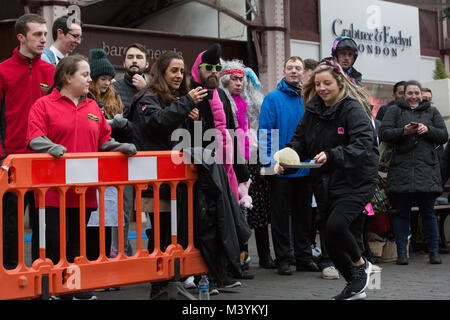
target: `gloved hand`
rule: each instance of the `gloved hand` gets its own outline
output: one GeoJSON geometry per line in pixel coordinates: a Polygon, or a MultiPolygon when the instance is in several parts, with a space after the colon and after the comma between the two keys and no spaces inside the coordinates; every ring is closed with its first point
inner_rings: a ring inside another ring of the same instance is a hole
{"type": "Polygon", "coordinates": [[[137,152],[137,150],[134,144],[126,143],[121,143],[120,146],[117,147],[115,151],[119,151],[126,154],[131,155],[135,155],[137,152]]]}
{"type": "Polygon", "coordinates": [[[109,120],[107,120],[108,124],[110,125],[112,129],[119,128],[124,128],[127,124],[128,121],[125,117],[124,119],[122,114],[116,114],[113,119],[109,120]]]}
{"type": "Polygon", "coordinates": [[[64,146],[57,144],[53,145],[48,151],[52,156],[56,157],[60,157],[64,155],[64,154],[67,150],[64,146]]]}
{"type": "Polygon", "coordinates": [[[240,198],[239,203],[242,208],[248,209],[252,209],[253,207],[252,203],[252,199],[248,194],[249,187],[252,182],[250,178],[247,182],[240,183],[238,187],[239,197],[240,198]]]}
{"type": "Polygon", "coordinates": [[[61,157],[67,150],[64,146],[57,144],[53,143],[48,137],[44,136],[40,136],[31,140],[29,144],[30,148],[35,151],[41,153],[50,153],[52,156],[57,157],[61,157]]]}
{"type": "Polygon", "coordinates": [[[134,144],[126,143],[120,143],[111,138],[111,139],[107,141],[100,147],[100,151],[117,151],[130,155],[134,155],[138,152],[134,144]]]}

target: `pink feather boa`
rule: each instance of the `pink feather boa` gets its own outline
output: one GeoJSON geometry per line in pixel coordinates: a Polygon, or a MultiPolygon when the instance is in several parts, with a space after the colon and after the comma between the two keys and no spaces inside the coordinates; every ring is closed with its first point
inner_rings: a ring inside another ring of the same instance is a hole
{"type": "Polygon", "coordinates": [[[238,130],[236,134],[238,138],[238,143],[240,150],[241,154],[245,155],[245,160],[248,161],[249,159],[249,146],[248,127],[247,114],[246,116],[247,108],[247,102],[242,99],[240,95],[234,95],[233,98],[235,102],[237,108],[236,117],[238,125],[238,130]]]}
{"type": "Polygon", "coordinates": [[[232,191],[235,196],[237,201],[239,202],[238,182],[233,168],[233,143],[230,135],[226,127],[226,118],[222,102],[219,97],[217,89],[214,89],[213,94],[213,99],[209,100],[209,102],[213,116],[216,130],[216,135],[218,144],[217,157],[222,161],[224,169],[227,173],[229,184],[232,191]]]}

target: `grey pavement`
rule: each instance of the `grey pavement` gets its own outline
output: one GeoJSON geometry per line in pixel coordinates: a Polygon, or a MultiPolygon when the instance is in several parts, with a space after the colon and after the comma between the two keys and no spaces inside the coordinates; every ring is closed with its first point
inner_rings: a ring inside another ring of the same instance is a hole
{"type": "MultiPolygon", "coordinates": [[[[320,272],[295,272],[295,266],[291,266],[293,274],[289,276],[282,276],[277,274],[275,269],[264,269],[259,267],[254,236],[252,233],[249,243],[249,252],[251,259],[249,272],[254,274],[255,278],[251,280],[238,280],[242,283],[241,287],[223,290],[219,289],[220,293],[211,297],[212,301],[229,300],[237,301],[244,300],[329,300],[344,288],[345,282],[342,278],[338,280],[325,280],[320,277],[320,272]]],[[[409,265],[399,266],[392,262],[376,264],[382,268],[382,272],[371,279],[367,293],[367,300],[450,300],[450,254],[441,254],[443,264],[431,266],[428,262],[428,255],[417,253],[412,253],[409,261],[409,265]]],[[[149,300],[150,283],[123,286],[118,290],[94,292],[99,300],[149,300]]],[[[26,244],[26,258],[30,256],[29,252],[30,242],[26,244]]],[[[197,297],[197,289],[189,289],[188,292],[197,297]]],[[[136,230],[133,222],[130,226],[130,231],[136,230]]],[[[134,248],[136,247],[135,240],[131,240],[134,248]]],[[[273,249],[271,245],[271,253],[274,258],[273,249]]],[[[146,248],[145,238],[142,245],[146,248]]],[[[31,264],[28,260],[27,265],[31,264]]]]}
{"type": "MultiPolygon", "coordinates": [[[[276,273],[276,269],[268,270],[259,267],[254,236],[252,235],[249,244],[249,252],[252,259],[250,265],[250,272],[254,274],[255,278],[251,280],[239,280],[243,286],[220,291],[218,295],[211,296],[211,300],[329,300],[344,288],[345,282],[342,278],[338,280],[325,280],[320,278],[320,273],[306,272],[296,272],[292,265],[293,274],[289,276],[281,276],[276,273]]],[[[441,254],[443,263],[439,265],[429,265],[428,260],[428,255],[413,253],[410,258],[409,265],[399,266],[393,262],[376,264],[382,268],[382,272],[371,279],[369,287],[366,291],[368,300],[450,300],[450,254],[441,254]]],[[[99,300],[149,300],[149,283],[121,287],[119,291],[95,292],[99,300]]],[[[194,297],[198,295],[196,289],[190,289],[189,291],[194,297]]]]}

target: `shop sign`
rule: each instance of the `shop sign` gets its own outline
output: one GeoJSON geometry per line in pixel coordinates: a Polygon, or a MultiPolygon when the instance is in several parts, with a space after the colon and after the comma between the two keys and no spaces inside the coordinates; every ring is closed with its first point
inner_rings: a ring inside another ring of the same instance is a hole
{"type": "Polygon", "coordinates": [[[358,44],[358,51],[362,53],[366,52],[367,54],[382,55],[395,57],[406,49],[412,47],[412,36],[405,36],[401,29],[392,35],[390,26],[382,26],[380,29],[376,28],[372,31],[364,31],[358,28],[355,28],[354,23],[351,23],[346,29],[343,25],[343,21],[337,17],[332,24],[332,32],[335,37],[346,36],[353,38],[358,44]],[[366,43],[358,43],[358,40],[368,42],[366,43]]]}
{"type": "Polygon", "coordinates": [[[420,41],[418,8],[385,1],[369,0],[320,0],[320,35],[321,39],[320,48],[320,58],[329,57],[331,53],[331,48],[335,39],[340,36],[347,36],[354,39],[358,47],[358,57],[355,63],[355,68],[363,74],[363,81],[370,82],[393,83],[401,80],[420,79],[420,41]]]}
{"type": "Polygon", "coordinates": [[[247,57],[246,43],[242,41],[208,38],[165,33],[153,31],[112,27],[85,24],[83,27],[83,40],[80,46],[75,51],[89,57],[89,50],[93,48],[100,48],[105,51],[109,60],[118,71],[124,71],[123,64],[125,50],[131,43],[140,43],[146,48],[149,54],[150,65],[152,65],[161,55],[167,51],[173,51],[179,54],[184,60],[186,70],[190,71],[190,69],[199,53],[205,50],[211,45],[216,42],[220,43],[222,48],[222,58],[226,59],[230,59],[238,57],[246,63],[247,57]]]}

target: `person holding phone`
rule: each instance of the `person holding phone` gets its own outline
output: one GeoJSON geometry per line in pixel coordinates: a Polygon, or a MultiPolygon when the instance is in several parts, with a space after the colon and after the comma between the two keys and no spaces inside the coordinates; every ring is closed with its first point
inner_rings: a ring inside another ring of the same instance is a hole
{"type": "MultiPolygon", "coordinates": [[[[130,108],[128,119],[135,125],[135,139],[139,150],[144,151],[172,150],[175,142],[171,141],[171,135],[174,130],[184,126],[187,119],[197,120],[199,116],[197,106],[206,96],[208,90],[200,88],[196,88],[189,91],[186,83],[184,59],[179,55],[171,51],[162,55],[152,66],[150,73],[150,81],[146,89],[138,93],[130,108]]],[[[170,243],[170,209],[170,205],[163,205],[170,201],[170,191],[165,184],[160,190],[161,198],[161,248],[162,252],[170,243]]],[[[152,228],[147,230],[149,239],[148,246],[149,253],[154,251],[154,240],[152,228]]],[[[153,198],[153,191],[149,187],[146,197],[153,198]]],[[[150,218],[153,226],[153,213],[149,213],[150,218]]]]}
{"type": "MultiPolygon", "coordinates": [[[[206,98],[207,90],[202,88],[188,89],[185,74],[185,65],[182,56],[172,51],[168,51],[159,57],[152,66],[150,72],[150,80],[147,87],[136,95],[127,116],[134,125],[135,129],[135,140],[140,151],[149,151],[172,150],[176,142],[171,140],[172,131],[184,127],[188,121],[197,120],[199,116],[197,105],[206,98]]],[[[159,201],[160,215],[160,248],[163,252],[171,243],[170,189],[166,183],[159,188],[160,197],[159,201]]],[[[148,251],[153,252],[155,248],[154,212],[147,212],[148,220],[152,224],[145,231],[148,238],[148,251]]],[[[180,222],[185,217],[178,213],[178,238],[181,245],[186,246],[187,233],[180,222]]],[[[151,298],[155,297],[163,291],[167,284],[166,282],[153,282],[151,288],[151,298]]],[[[154,195],[152,187],[142,193],[152,204],[154,195]]],[[[185,194],[183,189],[177,186],[177,200],[183,201],[185,194]]],[[[178,201],[177,206],[183,212],[182,205],[178,201]]]]}
{"type": "Polygon", "coordinates": [[[407,248],[410,225],[411,207],[418,205],[420,214],[422,218],[429,256],[429,261],[432,265],[441,263],[439,252],[439,241],[436,217],[434,211],[435,198],[442,193],[440,166],[439,159],[435,149],[439,145],[447,142],[448,134],[444,121],[438,109],[425,100],[422,101],[422,88],[419,82],[411,80],[405,83],[405,98],[397,100],[395,105],[388,109],[382,121],[380,132],[380,140],[395,145],[387,178],[387,192],[394,196],[396,210],[393,221],[393,226],[398,256],[396,263],[400,265],[408,265],[407,248]]]}
{"type": "MultiPolygon", "coordinates": [[[[240,158],[237,143],[234,143],[231,133],[236,130],[231,103],[224,90],[219,87],[219,76],[223,69],[220,59],[222,52],[220,43],[214,43],[207,49],[199,53],[191,68],[191,79],[190,84],[191,88],[204,88],[212,92],[212,97],[210,96],[198,104],[199,116],[196,125],[200,124],[201,132],[197,131],[193,124],[189,129],[193,138],[192,145],[206,149],[214,148],[216,163],[221,165],[228,180],[228,187],[224,194],[231,192],[227,202],[230,206],[239,208],[239,184],[249,181],[250,175],[244,159],[240,158]],[[201,136],[201,145],[197,144],[197,139],[199,132],[201,136]],[[207,138],[210,132],[214,132],[213,139],[207,138]]],[[[218,233],[221,239],[216,241],[220,252],[212,256],[208,254],[205,258],[207,264],[214,260],[217,264],[215,267],[218,272],[212,272],[210,280],[211,287],[231,286],[236,283],[234,279],[253,279],[254,275],[244,270],[240,264],[240,255],[249,238],[250,230],[243,216],[239,210],[238,216],[234,216],[234,222],[232,228],[236,229],[236,235],[232,234],[218,233]],[[226,267],[233,279],[223,273],[226,267]]],[[[222,221],[217,223],[217,228],[222,228],[226,223],[222,221]]],[[[210,210],[218,214],[219,210],[210,210]]]]}
{"type": "MultiPolygon", "coordinates": [[[[125,70],[123,78],[113,82],[112,85],[115,92],[119,95],[123,105],[123,116],[126,118],[129,112],[130,107],[134,97],[137,93],[145,88],[148,80],[146,76],[149,66],[150,56],[148,51],[144,45],[139,43],[131,43],[123,52],[123,66],[125,70]]],[[[127,255],[129,256],[133,255],[133,246],[128,238],[129,222],[133,212],[135,193],[135,189],[131,186],[126,186],[124,190],[124,223],[124,249],[127,255]]],[[[113,227],[112,232],[112,247],[115,254],[118,252],[118,232],[117,228],[113,227]]]]}
{"type": "MultiPolygon", "coordinates": [[[[230,187],[239,203],[239,197],[238,188],[239,184],[248,181],[250,175],[244,159],[238,158],[240,154],[233,142],[228,130],[235,130],[236,126],[234,121],[233,112],[230,100],[219,86],[219,76],[223,69],[220,60],[222,50],[220,44],[216,43],[198,55],[191,69],[191,88],[197,88],[199,87],[207,89],[208,96],[202,102],[198,104],[199,114],[199,119],[202,124],[202,134],[210,129],[217,129],[222,135],[221,141],[217,141],[222,145],[218,149],[217,155],[222,158],[223,165],[228,177],[230,187]]],[[[202,147],[207,148],[211,142],[206,139],[202,141],[202,147]]],[[[194,134],[194,127],[189,130],[194,134]]]]}

